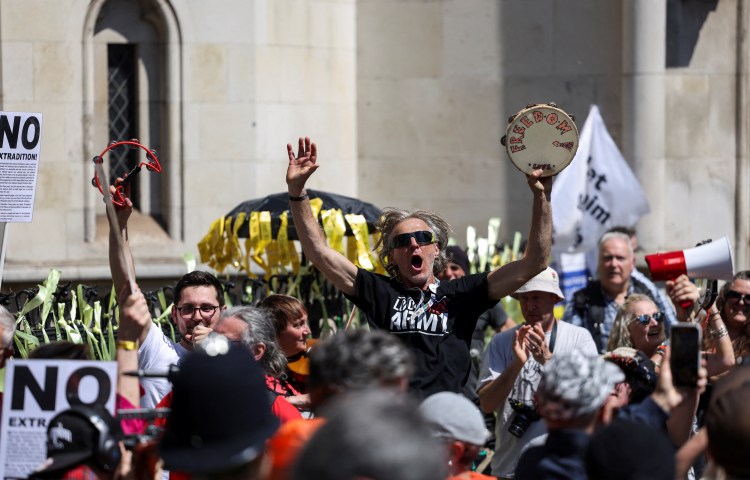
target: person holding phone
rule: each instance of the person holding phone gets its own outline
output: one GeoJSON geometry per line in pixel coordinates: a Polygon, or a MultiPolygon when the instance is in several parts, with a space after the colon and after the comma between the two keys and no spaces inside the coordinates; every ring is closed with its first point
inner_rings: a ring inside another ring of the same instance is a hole
{"type": "Polygon", "coordinates": [[[415,355],[416,371],[410,382],[410,390],[422,398],[440,391],[459,392],[468,374],[471,362],[469,347],[477,319],[480,314],[517,289],[546,268],[551,249],[552,225],[550,196],[552,177],[542,177],[543,170],[536,170],[526,179],[533,198],[530,233],[526,255],[521,259],[504,265],[490,272],[466,276],[458,280],[440,281],[436,277],[446,266],[445,252],[451,227],[439,215],[423,210],[410,211],[386,208],[377,226],[381,236],[375,247],[390,277],[373,273],[358,267],[346,257],[328,245],[324,234],[313,212],[305,189],[308,179],[319,168],[316,145],[307,138],[299,138],[296,156],[291,144],[287,145],[288,163],[286,179],[294,224],[305,256],[332,284],[346,295],[366,316],[371,327],[385,329],[398,336],[415,355]]]}
{"type": "MultiPolygon", "coordinates": [[[[648,296],[641,294],[631,294],[618,310],[607,346],[607,351],[611,352],[620,347],[632,347],[648,356],[654,363],[658,370],[662,365],[664,352],[665,338],[664,320],[665,316],[648,296]]],[[[704,352],[709,376],[717,375],[725,372],[735,363],[732,354],[732,346],[722,319],[717,313],[709,313],[708,318],[708,334],[715,340],[711,350],[704,352]]],[[[682,322],[672,326],[688,325],[692,324],[682,322]]]]}

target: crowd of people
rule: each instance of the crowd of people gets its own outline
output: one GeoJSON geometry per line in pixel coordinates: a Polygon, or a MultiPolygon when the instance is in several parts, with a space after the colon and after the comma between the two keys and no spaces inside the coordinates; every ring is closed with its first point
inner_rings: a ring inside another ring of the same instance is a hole
{"type": "MultiPolygon", "coordinates": [[[[314,479],[430,480],[451,479],[645,479],[750,478],[750,401],[750,272],[742,271],[722,287],[714,304],[703,305],[700,289],[685,275],[666,283],[664,292],[636,269],[633,236],[617,228],[601,236],[596,276],[567,303],[562,320],[555,317],[554,306],[564,300],[557,271],[548,266],[552,239],[550,195],[553,180],[536,171],[526,177],[533,200],[525,255],[492,271],[473,273],[462,249],[447,246],[450,226],[434,212],[386,209],[377,225],[380,235],[376,249],[389,275],[379,275],[360,268],[330,246],[311,208],[305,185],[318,167],[316,145],[307,138],[300,138],[296,152],[289,144],[287,180],[291,212],[305,257],[366,316],[369,327],[345,331],[313,342],[304,303],[289,295],[269,295],[257,305],[226,307],[221,283],[210,272],[189,272],[176,283],[171,317],[181,337],[176,344],[152,321],[143,293],[131,286],[128,272],[136,271],[127,241],[127,223],[133,205],[127,201],[110,222],[110,265],[119,303],[117,410],[169,411],[167,418],[115,417],[100,405],[78,406],[58,413],[48,424],[47,461],[29,478],[314,479]],[[669,343],[670,329],[685,322],[703,325],[702,361],[693,385],[674,384],[669,343]],[[497,302],[508,295],[517,300],[524,320],[520,325],[507,318],[497,302]],[[485,346],[486,328],[491,328],[492,340],[485,346]]],[[[32,358],[88,359],[87,346],[56,342],[32,351],[32,358]]],[[[14,318],[0,307],[0,368],[12,354],[14,318]]]]}

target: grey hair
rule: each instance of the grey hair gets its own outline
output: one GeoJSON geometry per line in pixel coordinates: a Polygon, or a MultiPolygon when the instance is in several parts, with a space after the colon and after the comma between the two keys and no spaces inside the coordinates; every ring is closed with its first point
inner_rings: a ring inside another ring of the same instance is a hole
{"type": "Polygon", "coordinates": [[[631,238],[626,234],[620,231],[607,231],[600,239],[598,244],[600,255],[601,253],[601,248],[604,243],[612,239],[619,239],[624,241],[627,246],[629,252],[631,257],[634,257],[634,252],[631,238]]]}
{"type": "Polygon", "coordinates": [[[390,263],[390,253],[393,249],[391,243],[394,229],[402,221],[412,218],[418,219],[426,223],[436,238],[438,249],[438,254],[433,265],[433,272],[436,276],[447,267],[448,261],[445,250],[447,246],[449,235],[452,230],[449,224],[438,215],[432,212],[424,210],[409,211],[404,209],[386,208],[376,224],[376,229],[382,234],[375,245],[375,249],[378,254],[383,265],[391,276],[398,277],[398,268],[390,263]]]}
{"type": "Polygon", "coordinates": [[[625,375],[619,367],[596,355],[591,356],[579,350],[574,350],[554,355],[551,361],[545,364],[537,390],[538,410],[541,416],[547,420],[573,422],[589,417],[601,408],[617,383],[625,381],[625,375]]]}
{"type": "Polygon", "coordinates": [[[320,342],[310,352],[310,370],[308,380],[310,386],[325,385],[340,391],[362,390],[369,387],[393,384],[403,379],[408,379],[413,371],[413,358],[411,353],[398,338],[386,332],[359,329],[346,332],[341,332],[320,342]]]}
{"type": "Polygon", "coordinates": [[[4,307],[0,305],[0,327],[2,327],[2,335],[0,338],[0,348],[9,348],[12,344],[16,329],[14,316],[4,307]]]}
{"type": "Polygon", "coordinates": [[[620,347],[633,347],[633,345],[628,327],[634,319],[633,310],[636,304],[643,302],[647,302],[656,305],[652,298],[644,294],[635,293],[628,296],[618,310],[613,323],[607,346],[607,351],[612,351],[620,347]]]}
{"type": "Polygon", "coordinates": [[[263,309],[251,306],[236,306],[228,309],[222,314],[222,318],[235,317],[247,323],[249,327],[243,334],[242,341],[251,349],[261,342],[265,347],[265,352],[263,356],[260,360],[260,363],[266,373],[276,378],[282,376],[286,369],[287,361],[277,341],[273,320],[267,312],[263,309]]]}

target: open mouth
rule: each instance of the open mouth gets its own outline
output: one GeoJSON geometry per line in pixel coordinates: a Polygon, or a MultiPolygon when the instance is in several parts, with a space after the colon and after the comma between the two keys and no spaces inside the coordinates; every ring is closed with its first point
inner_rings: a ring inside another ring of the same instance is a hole
{"type": "Polygon", "coordinates": [[[661,333],[661,329],[659,328],[655,328],[653,329],[649,329],[649,331],[647,333],[648,337],[651,338],[659,336],[661,333]]]}
{"type": "Polygon", "coordinates": [[[414,254],[411,258],[411,265],[414,269],[419,270],[421,270],[423,264],[423,260],[421,256],[414,254]]]}

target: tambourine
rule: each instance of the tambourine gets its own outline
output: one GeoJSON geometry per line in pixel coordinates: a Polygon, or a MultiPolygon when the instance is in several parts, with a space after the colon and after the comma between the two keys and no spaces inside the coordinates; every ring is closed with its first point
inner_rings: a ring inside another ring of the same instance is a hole
{"type": "Polygon", "coordinates": [[[558,173],[568,166],[575,156],[579,142],[579,134],[574,117],[569,115],[552,102],[545,104],[530,104],[510,118],[505,135],[501,140],[512,162],[518,169],[527,174],[539,169],[544,170],[542,177],[551,176],[558,173]]]}
{"type": "MultiPolygon", "coordinates": [[[[146,160],[139,162],[129,171],[123,175],[123,182],[116,187],[115,193],[112,197],[113,204],[123,207],[125,204],[124,186],[131,181],[140,171],[141,167],[146,167],[147,170],[158,173],[162,171],[161,165],[158,159],[156,150],[150,149],[139,143],[138,139],[133,139],[128,141],[111,141],[107,147],[98,155],[93,158],[94,164],[102,164],[104,155],[114,149],[120,147],[127,147],[136,150],[140,149],[144,151],[146,156],[146,160]]],[[[110,193],[105,191],[105,187],[108,191],[108,186],[103,186],[96,171],[95,172],[91,182],[93,186],[99,190],[102,195],[106,195],[110,193]]]]}

